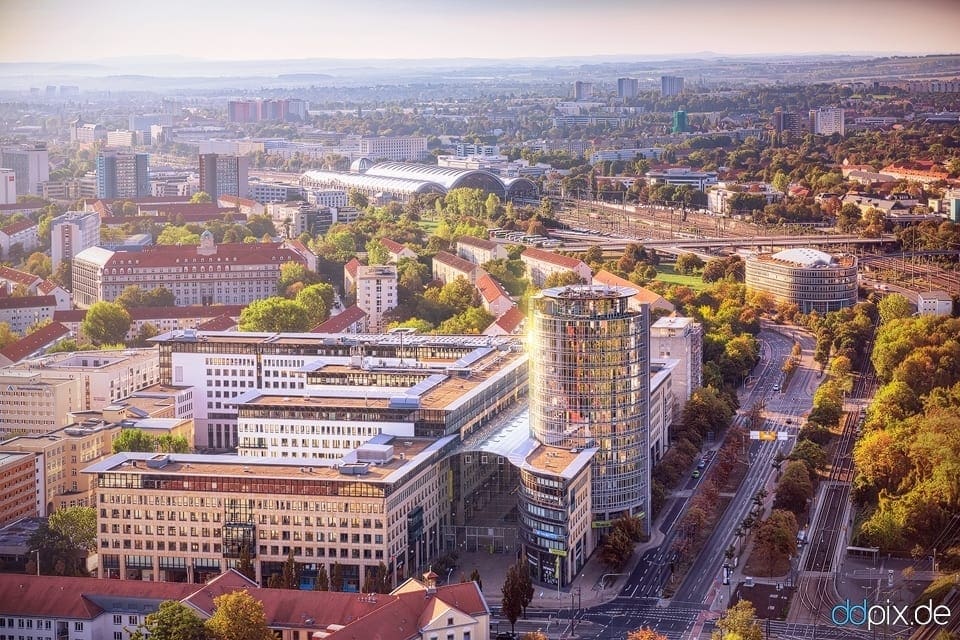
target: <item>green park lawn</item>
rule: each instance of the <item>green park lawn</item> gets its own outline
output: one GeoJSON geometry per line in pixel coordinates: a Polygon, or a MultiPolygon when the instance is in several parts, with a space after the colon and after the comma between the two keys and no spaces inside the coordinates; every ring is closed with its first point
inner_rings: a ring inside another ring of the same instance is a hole
{"type": "Polygon", "coordinates": [[[701,291],[707,287],[699,275],[685,275],[677,273],[672,264],[662,264],[657,267],[658,274],[656,279],[670,284],[687,286],[697,291],[701,291]]]}

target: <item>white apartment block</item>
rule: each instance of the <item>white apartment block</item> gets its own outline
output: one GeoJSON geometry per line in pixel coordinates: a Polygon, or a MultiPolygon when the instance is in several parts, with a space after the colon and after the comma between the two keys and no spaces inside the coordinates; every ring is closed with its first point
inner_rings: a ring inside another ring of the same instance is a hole
{"type": "Polygon", "coordinates": [[[917,297],[917,305],[919,315],[929,315],[948,316],[953,314],[953,301],[951,295],[944,291],[933,291],[929,292],[918,292],[917,297]]]}
{"type": "MultiPolygon", "coordinates": [[[[5,259],[9,258],[11,248],[19,244],[23,257],[26,257],[40,246],[38,231],[38,225],[31,220],[27,219],[12,223],[0,229],[0,257],[5,259]]],[[[0,181],[4,180],[0,171],[0,181]]]]}
{"type": "Polygon", "coordinates": [[[680,363],[677,359],[660,360],[651,358],[650,371],[650,433],[649,440],[651,465],[656,464],[662,457],[670,446],[670,428],[679,409],[673,376],[680,363]]]}
{"type": "Polygon", "coordinates": [[[16,181],[16,172],[11,169],[0,168],[0,205],[9,204],[14,204],[17,202],[16,181]]]}
{"type": "Polygon", "coordinates": [[[485,239],[463,236],[457,242],[457,255],[477,265],[482,265],[492,260],[501,259],[505,259],[508,257],[505,247],[498,243],[485,239]]]}
{"type": "Polygon", "coordinates": [[[633,148],[605,150],[599,150],[593,153],[590,157],[590,164],[595,164],[605,161],[634,161],[640,159],[648,159],[659,160],[664,148],[656,147],[648,148],[633,148]]]}
{"type": "Polygon", "coordinates": [[[359,155],[375,160],[385,159],[395,161],[418,161],[424,159],[427,154],[427,138],[420,136],[394,136],[392,137],[365,137],[360,139],[359,146],[359,155]]]}
{"type": "Polygon", "coordinates": [[[11,147],[0,150],[0,167],[14,170],[16,177],[16,187],[18,195],[35,195],[39,193],[39,184],[49,181],[49,160],[47,148],[39,146],[37,147],[24,146],[20,147],[11,147]]]}
{"type": "Polygon", "coordinates": [[[346,190],[336,189],[306,189],[307,202],[316,206],[337,208],[347,206],[348,202],[348,195],[346,190]]]}
{"type": "Polygon", "coordinates": [[[473,284],[481,271],[475,263],[460,257],[444,251],[440,251],[432,258],[432,274],[434,278],[445,284],[449,283],[458,278],[464,278],[473,284]]]}
{"type": "Polygon", "coordinates": [[[527,248],[521,255],[521,260],[525,265],[527,276],[534,285],[541,287],[550,275],[564,273],[568,271],[574,272],[584,284],[591,282],[592,274],[591,269],[582,260],[535,248],[527,248]]]}
{"type": "Polygon", "coordinates": [[[650,326],[650,349],[651,357],[657,359],[672,359],[680,361],[673,371],[673,387],[678,401],[682,407],[694,391],[702,386],[702,353],[703,331],[702,326],[691,318],[668,316],[659,319],[650,326]]]}
{"type": "Polygon", "coordinates": [[[125,130],[116,130],[107,132],[106,141],[107,147],[130,148],[136,147],[137,137],[137,132],[125,130]]]}
{"type": "Polygon", "coordinates": [[[50,226],[51,240],[51,257],[52,267],[55,272],[61,262],[72,259],[86,249],[99,246],[100,240],[100,228],[101,222],[99,214],[95,212],[68,211],[64,214],[53,219],[50,226]]]}
{"type": "Polygon", "coordinates": [[[368,330],[375,333],[384,330],[383,315],[397,306],[397,284],[398,278],[396,265],[387,265],[367,266],[361,265],[357,267],[356,282],[356,303],[358,307],[367,313],[368,330]]]}
{"type": "Polygon", "coordinates": [[[816,110],[810,110],[810,123],[813,133],[821,135],[831,135],[838,132],[841,136],[845,134],[845,113],[843,108],[829,108],[823,107],[816,110]]]}
{"type": "Polygon", "coordinates": [[[58,302],[54,296],[40,295],[41,296],[7,297],[0,297],[0,322],[7,323],[12,331],[24,335],[28,328],[42,321],[52,320],[58,302]]]}

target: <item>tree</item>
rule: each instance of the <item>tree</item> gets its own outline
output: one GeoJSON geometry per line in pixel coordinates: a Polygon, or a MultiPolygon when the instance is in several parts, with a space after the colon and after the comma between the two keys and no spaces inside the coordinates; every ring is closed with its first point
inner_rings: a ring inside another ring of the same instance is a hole
{"type": "Polygon", "coordinates": [[[658,633],[650,628],[646,627],[628,632],[626,640],[668,640],[667,636],[658,633]]]}
{"type": "Polygon", "coordinates": [[[543,288],[549,288],[583,284],[583,282],[576,272],[569,270],[571,271],[555,272],[548,275],[543,284],[543,288]]]}
{"type": "Polygon", "coordinates": [[[343,590],[343,586],[344,580],[342,567],[335,561],[331,569],[330,576],[330,591],[334,591],[339,592],[343,590]]]}
{"type": "Polygon", "coordinates": [[[303,265],[297,262],[287,262],[281,265],[277,292],[283,296],[294,283],[302,283],[305,287],[320,282],[320,276],[309,270],[303,265]]]}
{"type": "Polygon", "coordinates": [[[188,453],[191,447],[189,442],[185,436],[181,435],[163,434],[156,438],[156,444],[157,448],[160,452],[175,453],[188,453]]]}
{"type": "Polygon", "coordinates": [[[59,535],[74,549],[78,551],[90,551],[96,548],[97,536],[96,511],[93,507],[75,506],[62,508],[51,514],[48,520],[48,525],[51,531],[59,535]]]}
{"type": "Polygon", "coordinates": [[[292,548],[288,554],[288,556],[282,567],[282,572],[280,580],[280,588],[294,590],[298,590],[300,581],[300,570],[293,554],[292,548]]]}
{"type": "Polygon", "coordinates": [[[214,597],[214,614],[206,621],[205,627],[215,640],[273,640],[273,634],[267,626],[262,603],[249,594],[247,590],[240,590],[214,597]]]}
{"type": "Polygon", "coordinates": [[[134,428],[124,428],[113,442],[113,453],[126,452],[155,452],[157,443],[154,437],[140,429],[134,428]]]}
{"type": "Polygon", "coordinates": [[[691,253],[683,253],[678,256],[676,260],[675,268],[678,273],[687,275],[691,274],[704,267],[704,261],[696,255],[691,253]]]}
{"type": "Polygon", "coordinates": [[[252,581],[256,581],[256,575],[255,568],[252,561],[249,545],[243,543],[240,550],[240,555],[236,569],[240,573],[252,581]]]}
{"type": "Polygon", "coordinates": [[[881,323],[887,323],[893,320],[910,317],[913,312],[913,308],[909,300],[901,294],[897,293],[893,293],[883,297],[879,302],[877,307],[881,321],[881,323]]]}
{"type": "Polygon", "coordinates": [[[207,633],[203,621],[193,609],[179,601],[173,600],[162,602],[157,611],[148,615],[143,624],[130,634],[130,640],[195,640],[207,640],[207,633]]]}
{"type": "Polygon", "coordinates": [[[792,512],[783,510],[775,509],[766,520],[761,522],[755,535],[756,548],[765,558],[767,562],[767,574],[772,576],[778,562],[790,555],[795,548],[795,542],[798,530],[796,518],[792,512]]]}
{"type": "Polygon", "coordinates": [[[48,278],[52,272],[52,263],[50,257],[41,252],[33,252],[27,259],[24,266],[24,270],[41,278],[48,278]]]}
{"type": "MultiPolygon", "coordinates": [[[[96,547],[96,511],[91,507],[68,507],[60,510],[51,515],[28,540],[28,547],[39,551],[40,573],[47,575],[76,576],[86,575],[85,558],[89,550],[96,547]]],[[[27,567],[30,573],[38,570],[31,558],[32,568],[27,567]]]]}
{"type": "Polygon", "coordinates": [[[300,290],[295,299],[295,301],[305,309],[310,319],[311,326],[314,326],[324,321],[329,317],[335,293],[333,288],[330,284],[324,283],[316,283],[308,286],[300,290]]]}
{"type": "Polygon", "coordinates": [[[202,204],[211,203],[212,199],[210,195],[203,191],[198,191],[191,197],[190,202],[192,204],[202,204]]]}
{"type": "Polygon", "coordinates": [[[727,609],[726,615],[717,622],[716,629],[711,636],[711,640],[762,640],[763,636],[762,630],[755,618],[755,609],[749,600],[740,600],[734,606],[727,609]]]}
{"type": "Polygon", "coordinates": [[[348,203],[352,206],[360,210],[366,209],[369,205],[369,200],[367,196],[358,190],[351,190],[348,195],[348,203]]]}
{"type": "Polygon", "coordinates": [[[288,332],[305,332],[314,326],[306,308],[294,301],[279,297],[272,297],[252,302],[242,310],[239,322],[239,331],[288,332]]]}
{"type": "Polygon", "coordinates": [[[515,631],[515,624],[524,608],[523,602],[524,598],[523,586],[520,575],[521,570],[517,563],[509,567],[505,581],[501,589],[502,596],[501,607],[501,614],[509,620],[511,624],[511,632],[515,631]]]}
{"type": "Polygon", "coordinates": [[[367,252],[367,261],[369,265],[383,265],[388,263],[390,259],[390,253],[382,243],[380,240],[372,240],[366,243],[365,248],[367,252]]]}
{"type": "Polygon", "coordinates": [[[477,583],[478,587],[482,592],[482,582],[480,574],[477,568],[474,568],[470,575],[470,580],[477,583]]]}
{"type": "Polygon", "coordinates": [[[100,301],[93,304],[86,313],[80,327],[82,333],[92,342],[96,345],[119,343],[123,342],[132,322],[130,315],[123,307],[116,303],[100,301]]]}
{"type": "Polygon", "coordinates": [[[328,591],[330,588],[329,578],[326,570],[325,563],[320,563],[314,585],[314,591],[328,591]]]}
{"type": "Polygon", "coordinates": [[[808,469],[805,463],[797,459],[788,463],[777,486],[774,504],[774,509],[785,509],[791,511],[798,516],[802,516],[805,512],[808,500],[813,496],[813,490],[808,469]]]}
{"type": "Polygon", "coordinates": [[[20,338],[19,334],[13,331],[8,322],[0,322],[0,349],[4,348],[9,345],[19,340],[20,338]]]}
{"type": "Polygon", "coordinates": [[[534,586],[529,571],[529,565],[521,559],[518,563],[518,584],[517,588],[520,594],[523,613],[524,618],[526,615],[526,609],[532,600],[534,593],[534,586]]]}
{"type": "Polygon", "coordinates": [[[186,226],[179,226],[168,224],[161,232],[156,240],[156,244],[161,245],[199,245],[200,239],[200,235],[191,231],[186,226]]]}

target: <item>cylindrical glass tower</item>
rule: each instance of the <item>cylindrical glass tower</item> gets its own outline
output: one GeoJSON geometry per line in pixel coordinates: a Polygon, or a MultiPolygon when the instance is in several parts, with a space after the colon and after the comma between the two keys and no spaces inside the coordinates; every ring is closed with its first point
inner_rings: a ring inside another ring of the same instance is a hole
{"type": "Polygon", "coordinates": [[[630,288],[599,285],[575,285],[544,290],[534,300],[530,336],[530,421],[534,437],[542,443],[574,449],[598,447],[592,466],[592,490],[594,519],[603,523],[626,514],[643,516],[644,528],[649,522],[649,311],[645,304],[638,312],[628,308],[628,301],[636,292],[630,288]]]}

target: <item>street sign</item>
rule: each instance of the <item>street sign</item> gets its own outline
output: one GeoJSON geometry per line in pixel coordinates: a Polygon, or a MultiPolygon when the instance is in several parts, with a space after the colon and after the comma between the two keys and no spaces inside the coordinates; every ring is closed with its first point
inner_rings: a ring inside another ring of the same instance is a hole
{"type": "Polygon", "coordinates": [[[789,439],[789,432],[765,431],[750,431],[750,440],[771,441],[775,441],[779,440],[784,441],[789,439]]]}
{"type": "Polygon", "coordinates": [[[780,441],[787,441],[789,438],[789,433],[787,432],[777,432],[777,440],[780,441]]]}
{"type": "Polygon", "coordinates": [[[596,529],[601,528],[606,528],[612,526],[613,521],[609,520],[603,520],[599,521],[592,521],[592,528],[596,529]]]}
{"type": "Polygon", "coordinates": [[[564,550],[550,548],[550,553],[559,557],[566,557],[568,553],[564,550]]]}

